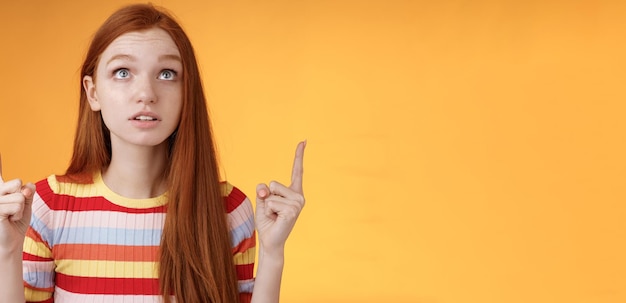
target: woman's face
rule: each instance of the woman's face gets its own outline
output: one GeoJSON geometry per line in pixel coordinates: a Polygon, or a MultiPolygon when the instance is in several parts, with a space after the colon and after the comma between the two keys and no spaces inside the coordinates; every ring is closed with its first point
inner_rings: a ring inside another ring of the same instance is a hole
{"type": "Polygon", "coordinates": [[[147,30],[123,34],[114,40],[101,55],[97,67],[95,77],[85,76],[82,82],[92,110],[101,112],[104,122],[110,131],[113,150],[118,146],[127,147],[139,146],[150,147],[162,144],[173,132],[179,123],[182,105],[183,68],[178,48],[167,32],[157,27],[147,30]]]}

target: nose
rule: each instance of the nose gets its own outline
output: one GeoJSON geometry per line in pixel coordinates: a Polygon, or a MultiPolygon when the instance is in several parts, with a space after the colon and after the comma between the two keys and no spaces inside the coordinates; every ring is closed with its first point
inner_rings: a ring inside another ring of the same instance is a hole
{"type": "Polygon", "coordinates": [[[137,77],[136,84],[136,102],[153,103],[157,102],[157,95],[154,88],[152,81],[149,77],[137,77]]]}

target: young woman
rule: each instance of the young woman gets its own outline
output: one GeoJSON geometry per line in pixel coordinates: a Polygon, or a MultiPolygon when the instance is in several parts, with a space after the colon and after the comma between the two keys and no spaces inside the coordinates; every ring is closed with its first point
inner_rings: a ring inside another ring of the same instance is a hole
{"type": "Polygon", "coordinates": [[[274,182],[257,186],[257,209],[254,215],[250,201],[238,189],[220,181],[204,94],[194,53],[188,37],[174,19],[161,9],[141,4],[122,8],[109,17],[95,35],[83,64],[79,116],[72,160],[64,175],[49,177],[35,184],[22,184],[21,180],[0,181],[0,302],[278,302],[284,258],[284,244],[304,204],[302,185],[304,142],[297,145],[290,187],[274,182]],[[259,262],[255,279],[253,275],[255,251],[255,225],[259,236],[259,262]]]}

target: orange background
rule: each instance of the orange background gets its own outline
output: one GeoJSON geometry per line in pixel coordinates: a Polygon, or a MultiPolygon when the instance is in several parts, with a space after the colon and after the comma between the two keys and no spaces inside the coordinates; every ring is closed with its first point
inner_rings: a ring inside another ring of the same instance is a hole
{"type": "MultiPolygon", "coordinates": [[[[154,1],[171,9],[191,36],[201,63],[224,172],[228,179],[251,195],[257,183],[276,179],[288,183],[294,147],[298,140],[307,139],[305,187],[308,203],[289,241],[282,297],[284,302],[417,302],[430,303],[483,302],[626,302],[626,141],[625,102],[626,64],[626,1],[286,1],[154,1]]],[[[108,15],[126,1],[2,1],[0,12],[1,65],[0,142],[5,177],[35,181],[51,173],[62,173],[69,160],[77,109],[78,70],[91,35],[108,15]]]]}

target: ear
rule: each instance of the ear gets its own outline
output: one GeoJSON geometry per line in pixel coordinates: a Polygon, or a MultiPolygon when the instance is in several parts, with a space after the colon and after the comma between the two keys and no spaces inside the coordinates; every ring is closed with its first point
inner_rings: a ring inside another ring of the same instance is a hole
{"type": "Polygon", "coordinates": [[[87,75],[83,77],[83,88],[85,91],[87,98],[87,99],[92,110],[93,111],[99,111],[101,108],[100,104],[98,101],[95,83],[92,76],[87,75]]]}

